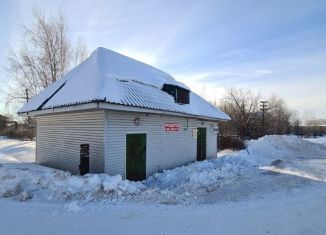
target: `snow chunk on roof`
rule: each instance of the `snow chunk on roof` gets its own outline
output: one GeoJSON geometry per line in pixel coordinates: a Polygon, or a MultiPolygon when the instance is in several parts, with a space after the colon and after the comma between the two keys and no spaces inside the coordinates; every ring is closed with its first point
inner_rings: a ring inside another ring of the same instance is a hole
{"type": "Polygon", "coordinates": [[[170,75],[149,65],[143,63],[104,48],[99,48],[92,53],[90,57],[83,62],[60,79],[34,97],[18,111],[21,113],[38,110],[98,101],[160,110],[176,112],[207,117],[219,119],[230,119],[226,114],[214,107],[197,95],[190,91],[190,105],[184,105],[176,104],[172,96],[161,90],[164,84],[171,84],[191,90],[182,83],[177,81],[170,75]]]}

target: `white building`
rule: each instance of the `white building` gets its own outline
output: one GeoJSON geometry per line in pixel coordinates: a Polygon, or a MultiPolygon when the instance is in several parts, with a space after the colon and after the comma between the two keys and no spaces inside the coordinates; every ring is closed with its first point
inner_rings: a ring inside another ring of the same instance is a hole
{"type": "Polygon", "coordinates": [[[36,163],[68,171],[76,174],[95,173],[107,173],[111,175],[119,174],[126,178],[133,180],[143,179],[152,173],[182,165],[193,161],[216,157],[217,147],[218,122],[231,119],[226,114],[212,106],[199,96],[192,92],[183,84],[175,80],[169,75],[153,67],[104,48],[98,48],[89,58],[33,98],[20,109],[19,113],[36,117],[37,123],[36,154],[36,163]]]}

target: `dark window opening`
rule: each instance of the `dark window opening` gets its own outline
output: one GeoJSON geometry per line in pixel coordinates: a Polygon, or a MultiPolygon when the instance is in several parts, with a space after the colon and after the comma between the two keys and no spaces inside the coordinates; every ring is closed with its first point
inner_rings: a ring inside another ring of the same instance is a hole
{"type": "Polygon", "coordinates": [[[189,91],[184,89],[177,89],[177,101],[175,102],[179,103],[184,104],[189,104],[189,91]]]}
{"type": "Polygon", "coordinates": [[[178,86],[176,85],[168,84],[164,84],[162,90],[173,96],[176,103],[181,104],[189,104],[190,102],[189,94],[189,90],[186,89],[178,86]]]}

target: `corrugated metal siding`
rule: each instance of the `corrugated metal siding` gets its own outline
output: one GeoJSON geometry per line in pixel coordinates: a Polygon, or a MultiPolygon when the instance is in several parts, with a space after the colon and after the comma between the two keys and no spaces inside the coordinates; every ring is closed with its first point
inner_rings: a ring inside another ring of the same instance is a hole
{"type": "Polygon", "coordinates": [[[187,118],[178,117],[154,114],[135,113],[119,111],[107,111],[106,115],[105,156],[105,172],[112,175],[119,174],[125,177],[125,165],[126,133],[147,133],[147,143],[146,164],[147,176],[162,169],[168,169],[183,165],[196,160],[197,140],[192,137],[192,128],[203,127],[207,127],[207,158],[216,157],[217,145],[216,139],[218,134],[213,132],[209,129],[212,124],[216,126],[216,123],[202,121],[195,119],[189,119],[187,129],[187,118]],[[167,122],[177,122],[180,126],[180,130],[176,132],[165,132],[164,125],[167,122]],[[134,123],[136,117],[140,118],[140,125],[135,127],[134,123]]]}
{"type": "Polygon", "coordinates": [[[95,110],[94,111],[80,112],[73,112],[40,116],[37,117],[37,127],[36,162],[43,165],[69,171],[75,174],[79,174],[80,152],[80,144],[90,143],[90,173],[100,173],[104,172],[104,110],[95,110]]]}
{"type": "Polygon", "coordinates": [[[217,108],[213,106],[196,94],[190,91],[190,104],[186,104],[182,105],[176,103],[173,97],[164,91],[159,88],[139,81],[133,80],[118,80],[117,86],[119,86],[118,90],[121,90],[121,98],[119,103],[125,105],[131,106],[142,107],[150,109],[168,111],[179,113],[189,114],[210,117],[212,118],[229,119],[227,115],[217,108]]]}

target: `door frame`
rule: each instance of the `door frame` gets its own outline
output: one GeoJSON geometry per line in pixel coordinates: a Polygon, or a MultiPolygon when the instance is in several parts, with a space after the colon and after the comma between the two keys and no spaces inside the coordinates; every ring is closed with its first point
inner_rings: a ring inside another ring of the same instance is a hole
{"type": "Polygon", "coordinates": [[[79,163],[79,175],[83,175],[91,173],[90,172],[90,144],[80,144],[80,148],[79,163]],[[83,159],[87,159],[87,171],[83,172],[81,171],[84,170],[84,167],[82,163],[84,163],[85,162],[81,160],[83,159]],[[86,157],[82,155],[82,151],[83,149],[87,149],[87,157],[86,157]]]}
{"type": "Polygon", "coordinates": [[[125,133],[125,138],[124,153],[125,159],[124,164],[125,162],[124,167],[124,173],[125,177],[123,178],[127,179],[127,135],[132,134],[145,134],[145,144],[146,148],[145,155],[145,180],[147,177],[147,149],[148,151],[147,144],[147,136],[148,136],[147,132],[140,132],[136,131],[134,132],[130,131],[132,132],[125,133]]]}
{"type": "Polygon", "coordinates": [[[202,161],[207,159],[207,127],[197,127],[197,134],[196,149],[196,160],[198,161],[202,161]],[[204,129],[205,131],[204,130],[205,135],[205,139],[204,143],[205,145],[204,147],[205,151],[204,156],[205,154],[204,158],[200,159],[198,159],[198,143],[199,139],[198,138],[198,134],[203,131],[204,129]]]}

